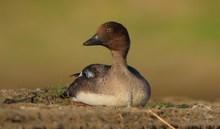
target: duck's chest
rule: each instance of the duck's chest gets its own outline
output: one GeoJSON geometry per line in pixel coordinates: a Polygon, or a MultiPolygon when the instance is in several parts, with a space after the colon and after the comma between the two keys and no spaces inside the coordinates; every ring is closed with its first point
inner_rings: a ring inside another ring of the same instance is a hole
{"type": "Polygon", "coordinates": [[[134,76],[125,74],[117,74],[113,76],[109,84],[112,89],[111,91],[116,97],[117,95],[118,100],[122,100],[120,101],[123,102],[127,103],[127,105],[139,105],[143,99],[145,95],[145,92],[143,83],[134,76]]]}
{"type": "Polygon", "coordinates": [[[125,93],[130,94],[135,90],[135,92],[137,92],[136,90],[143,90],[140,88],[144,86],[143,85],[142,81],[137,78],[129,72],[125,71],[119,71],[121,72],[115,71],[117,72],[112,72],[109,76],[107,80],[108,80],[107,84],[110,89],[112,89],[112,91],[121,93],[125,93]]]}

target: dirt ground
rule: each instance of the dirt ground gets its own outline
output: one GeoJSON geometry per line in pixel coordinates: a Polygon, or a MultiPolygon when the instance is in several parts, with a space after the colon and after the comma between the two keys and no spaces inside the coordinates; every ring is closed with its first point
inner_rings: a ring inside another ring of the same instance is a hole
{"type": "Polygon", "coordinates": [[[41,89],[4,89],[0,90],[0,129],[76,129],[90,129],[88,128],[97,129],[164,129],[169,128],[147,111],[150,109],[173,126],[180,129],[220,129],[220,101],[213,102],[197,101],[185,98],[177,98],[173,97],[150,100],[146,107],[142,108],[126,108],[106,107],[100,106],[96,107],[88,106],[77,106],[72,104],[70,100],[61,98],[60,95],[64,89],[60,88],[47,88],[41,89]]]}

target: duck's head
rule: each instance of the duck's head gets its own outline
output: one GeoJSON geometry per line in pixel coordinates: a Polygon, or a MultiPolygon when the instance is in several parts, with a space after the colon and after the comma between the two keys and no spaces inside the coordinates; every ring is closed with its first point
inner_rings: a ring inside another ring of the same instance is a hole
{"type": "Polygon", "coordinates": [[[85,42],[84,41],[83,45],[88,46],[96,45],[100,45],[104,46],[112,51],[121,51],[126,53],[129,51],[130,45],[130,40],[129,35],[127,29],[121,24],[116,22],[110,21],[112,22],[107,22],[101,25],[97,30],[94,36],[85,42]]]}

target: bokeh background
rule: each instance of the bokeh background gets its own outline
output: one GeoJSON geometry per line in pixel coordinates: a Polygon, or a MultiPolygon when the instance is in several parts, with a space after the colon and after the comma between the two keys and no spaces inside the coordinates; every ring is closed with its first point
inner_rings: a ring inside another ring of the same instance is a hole
{"type": "Polygon", "coordinates": [[[145,78],[150,82],[152,89],[152,97],[174,96],[196,98],[194,99],[215,100],[220,97],[220,0],[186,0],[182,1],[172,0],[150,0],[125,0],[119,1],[113,0],[101,1],[103,0],[81,1],[60,1],[56,0],[52,1],[39,0],[25,1],[7,0],[9,1],[0,1],[0,89],[5,88],[33,88],[62,85],[67,85],[75,79],[68,76],[77,72],[89,64],[98,63],[111,64],[111,57],[109,51],[102,47],[85,47],[81,44],[92,36],[100,24],[109,21],[116,21],[121,23],[128,28],[132,43],[130,52],[128,56],[128,63],[140,71],[145,78]]]}

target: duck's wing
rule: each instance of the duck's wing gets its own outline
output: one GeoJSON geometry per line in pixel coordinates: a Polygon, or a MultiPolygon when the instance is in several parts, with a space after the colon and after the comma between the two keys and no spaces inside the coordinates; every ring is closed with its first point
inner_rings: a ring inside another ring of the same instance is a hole
{"type": "Polygon", "coordinates": [[[107,73],[110,68],[110,65],[98,64],[92,64],[86,67],[79,73],[72,74],[71,76],[77,77],[78,79],[78,77],[93,78],[104,75],[105,74],[107,73]]]}
{"type": "Polygon", "coordinates": [[[136,69],[131,66],[128,66],[128,70],[135,76],[140,79],[145,81],[146,84],[149,85],[148,81],[144,79],[144,78],[136,69]]]}
{"type": "Polygon", "coordinates": [[[86,67],[79,73],[78,73],[71,75],[76,77],[76,78],[72,84],[70,84],[69,88],[63,94],[63,96],[68,97],[76,97],[76,94],[80,91],[87,91],[95,93],[97,93],[99,89],[97,85],[98,79],[103,76],[109,71],[110,67],[110,65],[98,64],[93,64],[86,67]]]}
{"type": "Polygon", "coordinates": [[[134,75],[138,77],[142,77],[140,73],[134,68],[132,66],[128,66],[128,70],[134,75]]]}

